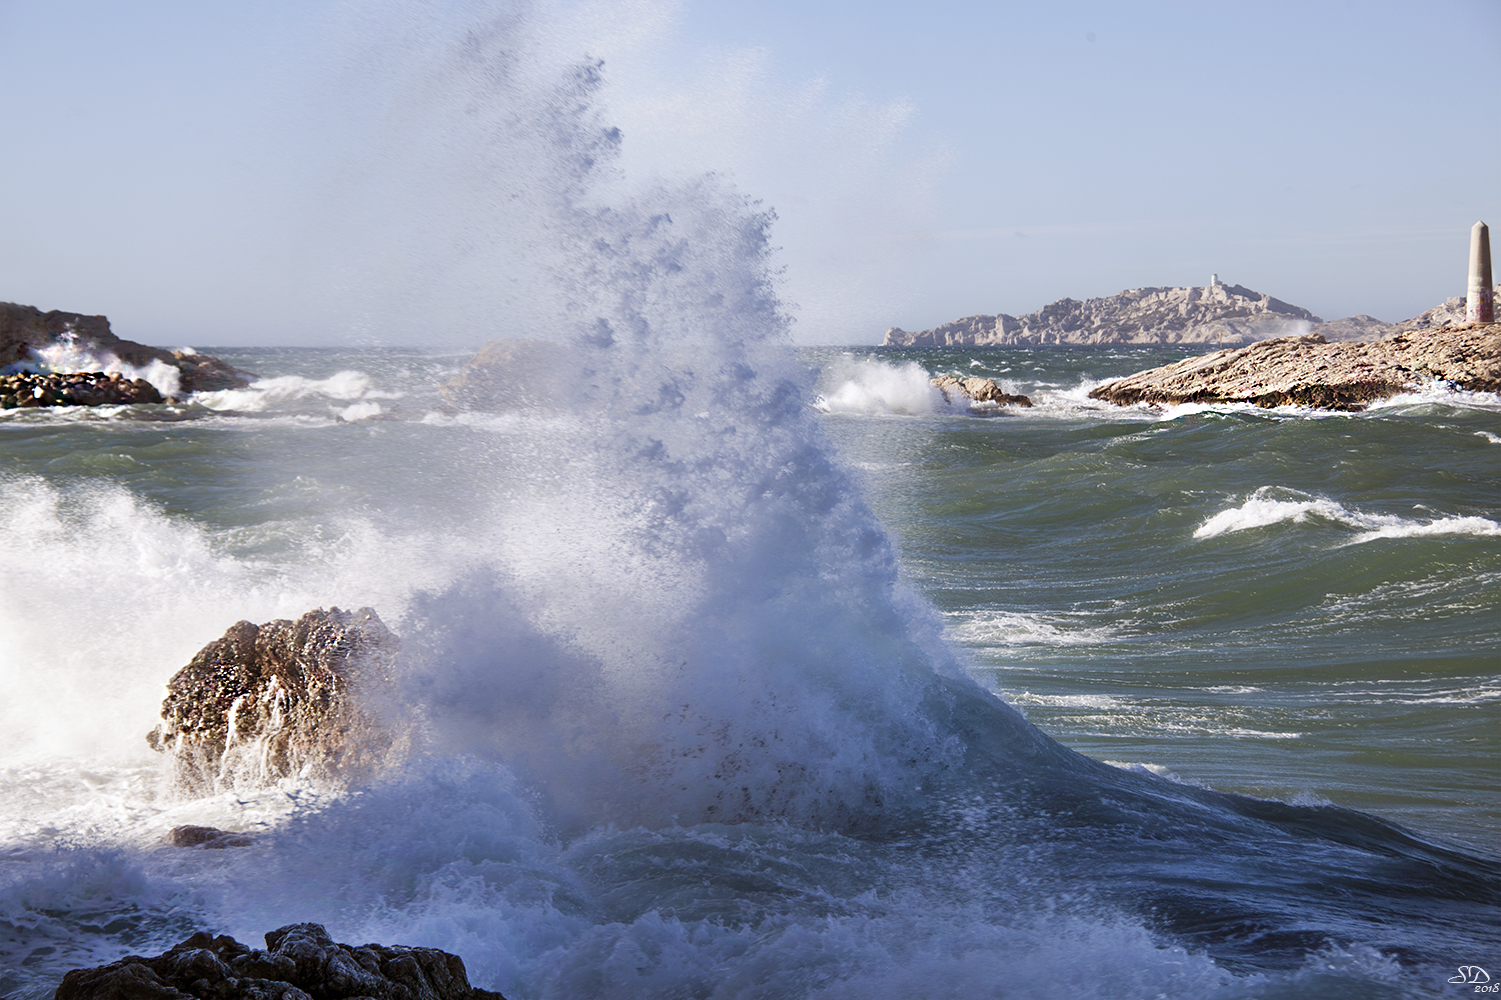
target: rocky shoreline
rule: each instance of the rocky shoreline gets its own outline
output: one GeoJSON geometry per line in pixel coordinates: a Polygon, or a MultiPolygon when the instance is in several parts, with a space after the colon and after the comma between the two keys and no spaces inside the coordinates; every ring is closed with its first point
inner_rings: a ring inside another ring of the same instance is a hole
{"type": "Polygon", "coordinates": [[[0,388],[0,406],[7,408],[43,406],[101,405],[112,403],[155,403],[196,392],[246,387],[256,377],[213,356],[188,349],[169,351],[120,338],[111,331],[108,318],[53,310],[45,313],[34,307],[0,301],[0,372],[7,376],[0,388]],[[157,398],[151,398],[139,386],[148,386],[157,398]],[[6,405],[3,398],[14,398],[16,402],[6,405]]]}
{"type": "Polygon", "coordinates": [[[1469,391],[1501,392],[1501,323],[1401,333],[1381,341],[1330,343],[1318,334],[1265,340],[1243,348],[1219,351],[1107,382],[1091,391],[1089,397],[1118,404],[1246,403],[1264,407],[1291,405],[1351,411],[1433,382],[1469,391]]]}

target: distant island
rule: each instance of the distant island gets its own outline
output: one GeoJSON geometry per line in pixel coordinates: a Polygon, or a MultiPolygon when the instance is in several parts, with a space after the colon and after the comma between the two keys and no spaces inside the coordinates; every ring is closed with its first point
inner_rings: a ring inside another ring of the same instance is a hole
{"type": "Polygon", "coordinates": [[[1328,341],[1367,341],[1385,339],[1401,334],[1463,323],[1466,299],[1458,296],[1412,319],[1390,324],[1363,314],[1327,322],[1307,310],[1242,286],[1223,284],[1215,275],[1207,286],[1135,288],[1106,297],[1081,300],[1063,298],[1021,318],[1005,314],[968,316],[929,330],[910,332],[894,327],[886,331],[882,346],[984,346],[1065,344],[1158,344],[1171,343],[1240,345],[1280,336],[1316,333],[1328,341]]]}

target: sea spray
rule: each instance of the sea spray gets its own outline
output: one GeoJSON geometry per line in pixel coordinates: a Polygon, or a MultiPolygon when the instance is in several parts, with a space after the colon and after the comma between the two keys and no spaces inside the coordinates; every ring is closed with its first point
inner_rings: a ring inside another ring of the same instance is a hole
{"type": "MultiPolygon", "coordinates": [[[[586,59],[551,77],[528,62],[528,15],[515,10],[462,31],[445,57],[421,47],[413,88],[385,148],[420,150],[393,178],[441,160],[437,177],[475,199],[452,243],[476,233],[538,253],[475,251],[458,270],[500,285],[520,275],[530,296],[524,333],[553,339],[566,358],[570,387],[546,406],[453,414],[416,390],[399,399],[415,420],[309,420],[306,406],[384,399],[329,370],[170,427],[58,425],[80,445],[34,459],[54,477],[7,481],[8,524],[28,526],[62,574],[31,592],[16,561],[6,613],[55,627],[24,631],[5,674],[27,693],[5,719],[31,735],[30,706],[65,719],[68,699],[44,697],[49,631],[77,636],[51,675],[83,707],[69,725],[113,751],[92,771],[65,757],[38,768],[6,756],[6,800],[10,825],[0,891],[4,992],[41,997],[76,958],[158,949],[202,925],[246,939],[289,920],[321,920],[340,939],[438,945],[463,956],[476,982],[522,996],[1110,995],[1257,996],[1314,982],[1324,996],[1429,982],[1440,963],[1473,960],[1495,938],[1494,867],[1349,810],[1233,797],[1070,754],[973,681],[933,612],[907,588],[892,545],[826,438],[808,373],[790,351],[766,235],[772,219],[715,177],[623,189],[610,164],[619,141],[595,107],[602,69],[586,59]],[[420,749],[404,767],[350,790],[291,785],[185,801],[150,785],[144,740],[164,678],[238,617],[262,621],[330,604],[375,606],[403,637],[404,698],[420,749]],[[174,823],[199,821],[255,832],[253,846],[221,851],[171,849],[159,839],[174,823]],[[76,470],[111,449],[152,470],[97,494],[74,494],[76,470]],[[120,670],[108,654],[117,642],[141,644],[120,670]],[[107,553],[108,575],[87,562],[91,548],[107,553]]],[[[1120,465],[1145,448],[1131,427],[1081,431],[1119,442],[1120,465]]],[[[1185,503],[1173,526],[1187,539],[1209,513],[1185,503]]],[[[1108,465],[1091,452],[1082,472],[1094,492],[1108,465]]]]}

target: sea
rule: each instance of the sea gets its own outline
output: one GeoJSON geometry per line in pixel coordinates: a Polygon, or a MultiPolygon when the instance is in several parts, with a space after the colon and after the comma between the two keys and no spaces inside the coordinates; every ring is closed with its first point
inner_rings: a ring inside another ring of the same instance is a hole
{"type": "MultiPolygon", "coordinates": [[[[461,345],[240,348],[194,345],[256,375],[251,384],[158,405],[0,411],[0,997],[42,1000],[69,969],[162,950],[203,928],[257,945],[266,931],[301,920],[323,923],[337,941],[434,946],[462,956],[473,982],[516,1000],[551,998],[1410,998],[1494,992],[1501,972],[1501,398],[1429,383],[1357,413],[1205,405],[1119,408],[1087,397],[1100,382],[1196,354],[1203,346],[949,348],[798,347],[778,287],[772,216],[718,177],[630,186],[598,180],[619,140],[597,106],[598,68],[585,62],[542,88],[536,74],[470,73],[468,86],[504,97],[493,128],[513,166],[465,226],[501,210],[536,252],[505,288],[535,289],[552,364],[519,374],[540,388],[456,407],[443,392],[484,338],[461,345]],[[266,622],[329,607],[372,608],[402,640],[396,680],[369,705],[403,736],[382,765],[347,781],[225,773],[211,792],[185,790],[147,741],[172,674],[237,621],[266,622]],[[938,374],[990,377],[1035,405],[970,411],[929,385],[938,374]],[[172,847],[170,829],[187,823],[253,834],[248,847],[172,847]]],[[[527,57],[501,24],[452,56],[504,69],[527,57]]]]}

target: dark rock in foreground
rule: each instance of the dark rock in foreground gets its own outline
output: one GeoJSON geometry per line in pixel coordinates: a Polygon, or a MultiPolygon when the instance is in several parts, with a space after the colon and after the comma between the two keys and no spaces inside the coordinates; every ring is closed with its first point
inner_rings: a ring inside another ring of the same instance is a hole
{"type": "Polygon", "coordinates": [[[378,764],[391,749],[394,737],[370,709],[369,698],[391,680],[399,642],[370,607],[347,613],[336,607],[308,612],[297,621],[279,620],[258,626],[243,620],[205,647],[170,680],[162,709],[163,722],[146,737],[153,749],[173,754],[180,785],[200,792],[270,784],[285,776],[352,777],[378,764]]]}
{"type": "Polygon", "coordinates": [[[1501,325],[1491,325],[1405,333],[1377,342],[1328,343],[1317,334],[1268,340],[1235,350],[1224,350],[1136,374],[1096,387],[1089,396],[1123,405],[1139,403],[1250,403],[1264,407],[1295,405],[1342,410],[1360,410],[1372,401],[1391,397],[1435,379],[1465,390],[1501,392],[1501,325]]]}
{"type": "Polygon", "coordinates": [[[322,925],[300,922],[265,934],[266,950],[254,950],[227,936],[199,932],[156,958],[131,956],[105,966],[68,972],[55,993],[55,1000],[337,1000],[366,997],[376,1000],[504,1000],[501,994],[470,986],[462,959],[436,949],[369,944],[357,947],[333,942],[322,925]]]}
{"type": "Polygon", "coordinates": [[[142,403],[163,403],[164,399],[156,388],[144,379],[127,380],[118,373],[82,372],[69,374],[19,374],[0,377],[0,409],[59,406],[88,406],[142,403]]]}
{"type": "Polygon", "coordinates": [[[178,370],[180,391],[184,393],[244,387],[255,377],[213,356],[186,351],[169,351],[121,339],[112,333],[107,317],[81,315],[54,310],[44,313],[34,307],[0,302],[0,368],[34,363],[37,352],[52,348],[70,348],[86,353],[104,364],[113,359],[137,369],[145,369],[156,361],[178,370]]]}
{"type": "Polygon", "coordinates": [[[1029,407],[1033,405],[1028,396],[1009,394],[1002,391],[993,379],[977,377],[960,378],[950,375],[930,379],[930,384],[940,390],[946,402],[952,403],[957,399],[971,402],[970,413],[980,415],[996,412],[996,407],[1010,405],[1029,407]]]}

